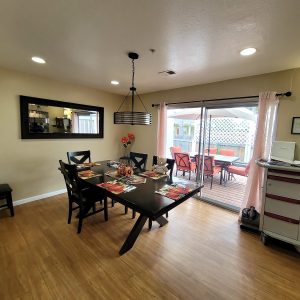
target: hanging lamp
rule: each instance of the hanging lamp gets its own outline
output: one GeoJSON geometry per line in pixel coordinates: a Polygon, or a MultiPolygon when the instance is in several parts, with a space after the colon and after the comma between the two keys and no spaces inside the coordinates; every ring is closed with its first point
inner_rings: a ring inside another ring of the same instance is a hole
{"type": "Polygon", "coordinates": [[[120,124],[143,125],[150,125],[152,121],[152,116],[147,110],[139,95],[137,94],[136,89],[134,85],[134,81],[135,69],[134,60],[138,59],[139,55],[138,54],[133,52],[128,52],[128,56],[132,61],[132,85],[129,92],[125,97],[123,101],[118,109],[114,114],[114,124],[120,124]],[[142,104],[145,110],[146,111],[142,112],[134,111],[134,99],[135,95],[138,97],[142,104]],[[118,111],[120,110],[129,94],[131,94],[131,111],[118,111]]]}

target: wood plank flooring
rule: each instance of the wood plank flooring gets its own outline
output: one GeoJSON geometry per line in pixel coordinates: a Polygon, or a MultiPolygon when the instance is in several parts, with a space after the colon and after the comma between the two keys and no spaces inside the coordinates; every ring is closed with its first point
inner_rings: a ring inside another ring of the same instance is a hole
{"type": "Polygon", "coordinates": [[[156,223],[149,233],[145,226],[133,249],[123,256],[117,254],[134,222],[131,218],[131,214],[124,215],[124,207],[119,204],[109,210],[109,221],[105,223],[103,215],[99,214],[85,220],[81,235],[76,234],[77,221],[74,217],[71,224],[67,225],[67,202],[66,195],[61,195],[15,207],[15,217],[11,219],[5,211],[0,211],[0,299],[300,299],[300,255],[291,249],[276,244],[266,247],[260,241],[258,236],[247,232],[241,232],[238,226],[236,214],[194,199],[191,199],[170,212],[168,225],[160,229],[156,223]]]}

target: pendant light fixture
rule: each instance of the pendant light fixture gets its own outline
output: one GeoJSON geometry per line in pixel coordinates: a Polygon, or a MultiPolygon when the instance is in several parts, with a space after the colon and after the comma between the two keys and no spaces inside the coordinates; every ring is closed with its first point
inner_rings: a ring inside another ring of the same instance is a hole
{"type": "Polygon", "coordinates": [[[120,124],[143,125],[150,125],[152,120],[152,116],[147,110],[139,95],[137,94],[136,89],[134,85],[134,81],[135,69],[134,60],[138,59],[139,55],[138,54],[133,52],[128,52],[128,56],[132,61],[132,85],[129,92],[125,97],[123,101],[118,109],[114,114],[114,124],[120,124]],[[146,111],[142,112],[134,111],[134,100],[135,94],[141,102],[145,110],[146,111]],[[118,111],[120,110],[129,94],[131,94],[131,111],[118,111]]]}

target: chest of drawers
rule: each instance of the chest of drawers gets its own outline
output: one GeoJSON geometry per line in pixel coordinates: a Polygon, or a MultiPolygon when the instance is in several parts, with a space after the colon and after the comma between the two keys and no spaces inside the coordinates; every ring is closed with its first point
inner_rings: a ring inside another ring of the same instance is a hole
{"type": "Polygon", "coordinates": [[[279,239],[292,244],[296,246],[297,250],[300,250],[300,168],[290,167],[285,168],[283,167],[267,166],[265,170],[265,178],[262,199],[262,209],[260,223],[260,229],[262,233],[262,241],[265,243],[268,236],[279,239]]]}

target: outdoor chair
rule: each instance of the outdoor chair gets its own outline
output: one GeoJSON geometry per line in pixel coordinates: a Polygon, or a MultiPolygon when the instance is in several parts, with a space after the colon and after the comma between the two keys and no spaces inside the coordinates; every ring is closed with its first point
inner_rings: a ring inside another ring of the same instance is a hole
{"type": "Polygon", "coordinates": [[[233,175],[237,175],[247,177],[249,172],[250,166],[250,161],[246,166],[236,165],[231,165],[227,167],[228,176],[228,180],[229,179],[233,178],[233,175]]]}
{"type": "Polygon", "coordinates": [[[83,221],[83,219],[94,214],[104,211],[104,217],[106,222],[108,219],[107,198],[104,193],[99,189],[95,189],[87,187],[83,182],[79,179],[76,165],[67,164],[59,160],[61,173],[62,173],[64,177],[68,195],[69,201],[68,224],[72,223],[71,222],[72,214],[73,210],[79,210],[78,217],[78,224],[77,233],[81,232],[83,221]],[[96,211],[96,201],[102,203],[102,200],[104,200],[104,206],[96,211]],[[88,211],[93,210],[90,212],[88,211]]]}
{"type": "MultiPolygon", "coordinates": [[[[212,189],[213,177],[222,171],[222,170],[221,166],[215,165],[214,158],[213,156],[205,156],[204,159],[204,175],[211,178],[210,189],[212,189]]],[[[196,156],[196,161],[197,167],[200,163],[200,172],[202,168],[202,159],[201,155],[199,160],[199,156],[196,156]]]]}
{"type": "Polygon", "coordinates": [[[178,153],[182,153],[182,148],[179,146],[172,146],[174,147],[170,147],[170,150],[172,158],[175,159],[175,155],[173,154],[178,153]]]}
{"type": "MultiPolygon", "coordinates": [[[[209,148],[209,156],[210,155],[215,154],[217,154],[217,150],[219,149],[215,148],[209,148]]],[[[206,149],[205,150],[205,154],[207,154],[208,156],[208,148],[206,149]]]]}
{"type": "Polygon", "coordinates": [[[86,150],[88,151],[81,151],[71,152],[67,152],[67,155],[69,164],[82,164],[86,162],[86,161],[91,162],[91,159],[90,150],[86,150]]]}
{"type": "Polygon", "coordinates": [[[221,149],[220,151],[220,155],[229,156],[233,156],[235,155],[235,151],[231,149],[221,149]]]}
{"type": "Polygon", "coordinates": [[[188,153],[174,153],[176,166],[176,177],[177,175],[178,170],[183,172],[183,176],[185,176],[185,172],[189,172],[189,181],[191,178],[191,172],[196,170],[196,163],[192,161],[188,153]]]}

